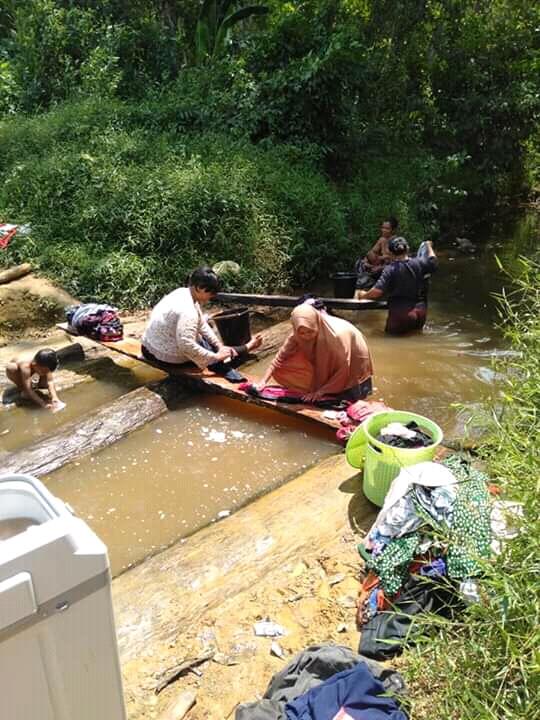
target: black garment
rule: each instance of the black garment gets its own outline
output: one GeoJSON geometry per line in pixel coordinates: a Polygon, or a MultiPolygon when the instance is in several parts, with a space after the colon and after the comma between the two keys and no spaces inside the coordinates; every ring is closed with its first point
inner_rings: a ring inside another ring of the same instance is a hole
{"type": "MultiPolygon", "coordinates": [[[[244,382],[245,378],[235,369],[245,361],[246,346],[242,345],[234,349],[238,352],[238,356],[229,363],[218,362],[208,366],[210,370],[224,376],[229,382],[234,383],[244,382]]],[[[142,344],[141,349],[143,357],[166,370],[172,370],[192,365],[194,363],[169,363],[158,359],[142,344]]],[[[199,343],[208,350],[215,351],[215,349],[204,339],[199,343]]]]}
{"type": "Polygon", "coordinates": [[[400,435],[388,434],[379,434],[377,439],[384,444],[399,448],[404,448],[409,449],[421,447],[427,447],[433,444],[433,438],[428,434],[420,429],[416,422],[412,421],[405,425],[405,427],[415,432],[415,437],[407,438],[400,435]]]}
{"type": "Polygon", "coordinates": [[[406,644],[414,642],[414,637],[411,631],[414,618],[417,614],[430,612],[448,616],[459,603],[451,585],[447,580],[437,582],[430,578],[409,576],[391,610],[385,611],[380,611],[362,627],[359,648],[359,653],[375,660],[382,661],[387,660],[402,652],[403,648],[406,644]]]}
{"type": "Polygon", "coordinates": [[[361,661],[366,663],[373,676],[381,682],[388,693],[405,694],[405,685],[401,676],[396,672],[364,657],[359,656],[350,649],[343,646],[324,645],[309,647],[297,656],[280,672],[273,676],[262,701],[244,704],[238,707],[235,714],[235,720],[285,720],[285,705],[336,674],[353,668],[361,661]]]}
{"type": "Polygon", "coordinates": [[[374,287],[384,292],[388,299],[389,310],[396,308],[404,308],[411,309],[418,304],[427,302],[428,276],[436,270],[437,262],[435,256],[427,259],[417,258],[411,258],[407,260],[397,260],[385,266],[379,279],[374,287]]]}

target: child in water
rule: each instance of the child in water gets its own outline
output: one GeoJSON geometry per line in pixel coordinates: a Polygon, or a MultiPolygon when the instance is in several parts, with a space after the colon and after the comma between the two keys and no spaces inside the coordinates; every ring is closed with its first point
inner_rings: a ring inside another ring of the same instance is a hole
{"type": "Polygon", "coordinates": [[[48,409],[54,412],[60,410],[66,406],[60,401],[57,395],[53,380],[53,372],[58,368],[58,359],[57,354],[54,350],[46,348],[38,351],[31,361],[13,359],[6,365],[6,375],[17,387],[23,396],[40,407],[48,409]],[[36,391],[37,389],[47,390],[50,398],[46,399],[36,391]]]}

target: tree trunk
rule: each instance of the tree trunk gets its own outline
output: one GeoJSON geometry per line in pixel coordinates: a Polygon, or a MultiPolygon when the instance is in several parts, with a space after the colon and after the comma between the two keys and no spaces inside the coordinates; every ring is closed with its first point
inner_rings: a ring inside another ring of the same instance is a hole
{"type": "Polygon", "coordinates": [[[63,427],[59,433],[38,442],[34,445],[8,454],[2,457],[2,473],[24,473],[36,476],[45,475],[83,456],[109,446],[124,436],[158,417],[166,411],[169,405],[174,403],[184,396],[178,385],[166,381],[151,388],[145,387],[138,388],[77,422],[73,422],[63,427]]]}
{"type": "Polygon", "coordinates": [[[10,283],[11,281],[22,277],[32,272],[32,267],[29,263],[25,263],[20,265],[12,267],[0,273],[0,284],[10,283]]]}

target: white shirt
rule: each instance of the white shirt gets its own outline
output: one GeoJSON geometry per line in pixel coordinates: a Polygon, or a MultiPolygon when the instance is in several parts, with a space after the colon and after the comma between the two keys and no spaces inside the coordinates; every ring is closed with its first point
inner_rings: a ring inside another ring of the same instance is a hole
{"type": "Polygon", "coordinates": [[[142,345],[158,359],[165,362],[178,364],[191,361],[202,369],[215,361],[215,354],[205,349],[198,344],[198,340],[204,338],[217,348],[221,347],[222,343],[211,329],[201,310],[199,303],[194,301],[189,288],[178,288],[164,297],[153,309],[142,339],[142,345]]]}

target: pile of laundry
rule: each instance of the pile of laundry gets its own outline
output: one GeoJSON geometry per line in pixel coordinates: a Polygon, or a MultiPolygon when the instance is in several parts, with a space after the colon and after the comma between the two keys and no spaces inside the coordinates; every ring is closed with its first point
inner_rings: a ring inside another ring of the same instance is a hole
{"type": "Polygon", "coordinates": [[[399,700],[405,693],[405,683],[398,673],[373,661],[356,654],[347,647],[335,645],[310,646],[297,656],[281,671],[273,677],[262,700],[241,705],[236,709],[235,720],[406,720],[406,714],[400,709],[399,700]]]}
{"type": "Polygon", "coordinates": [[[123,327],[119,317],[117,308],[104,304],[88,303],[69,307],[66,311],[66,317],[70,327],[79,334],[98,341],[113,342],[123,339],[123,327]]]}
{"type": "Polygon", "coordinates": [[[394,447],[401,448],[410,449],[429,446],[433,444],[433,440],[432,436],[420,427],[414,420],[405,425],[399,422],[393,422],[381,429],[377,438],[380,442],[394,447]]]}
{"type": "Polygon", "coordinates": [[[425,462],[402,469],[391,485],[383,506],[364,542],[358,548],[369,572],[362,585],[357,619],[361,629],[360,653],[374,659],[386,659],[398,653],[408,638],[413,617],[427,611],[450,614],[457,606],[480,599],[476,582],[482,571],[482,561],[490,556],[493,550],[492,542],[494,534],[502,535],[500,508],[496,514],[488,490],[488,477],[457,455],[452,455],[441,463],[425,462]],[[493,519],[500,524],[493,533],[492,528],[493,519]]]}

